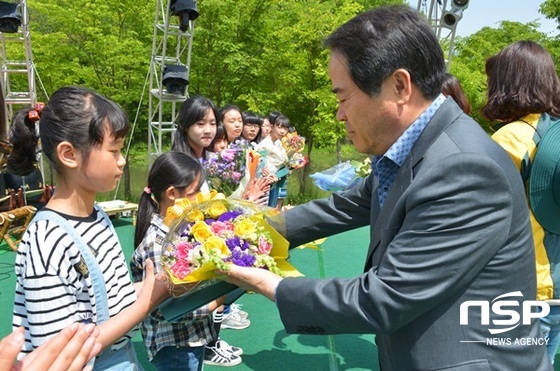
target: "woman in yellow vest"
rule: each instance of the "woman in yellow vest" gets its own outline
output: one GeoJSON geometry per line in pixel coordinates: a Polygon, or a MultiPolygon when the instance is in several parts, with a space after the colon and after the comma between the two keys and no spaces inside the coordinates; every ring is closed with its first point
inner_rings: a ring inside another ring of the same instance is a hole
{"type": "MultiPolygon", "coordinates": [[[[540,138],[555,118],[560,116],[560,84],[552,58],[548,51],[537,43],[529,41],[519,41],[508,46],[486,61],[486,71],[488,78],[487,104],[482,108],[482,113],[487,119],[496,123],[493,127],[496,131],[491,137],[506,150],[518,168],[525,182],[528,198],[531,170],[540,138]]],[[[537,279],[538,283],[537,300],[544,300],[551,306],[549,315],[541,319],[541,327],[544,336],[548,339],[547,348],[550,361],[554,364],[554,357],[560,341],[560,269],[555,269],[560,260],[560,234],[544,226],[532,203],[529,209],[535,247],[537,279]]],[[[555,222],[560,223],[560,217],[555,222]]]]}

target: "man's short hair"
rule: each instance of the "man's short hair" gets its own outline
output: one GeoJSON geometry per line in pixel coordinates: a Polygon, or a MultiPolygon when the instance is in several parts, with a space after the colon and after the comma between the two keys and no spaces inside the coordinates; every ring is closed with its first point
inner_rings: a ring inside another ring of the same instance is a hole
{"type": "Polygon", "coordinates": [[[413,82],[427,99],[434,99],[440,93],[446,70],[444,55],[434,32],[423,15],[407,6],[387,6],[376,8],[355,17],[338,28],[325,40],[325,46],[346,59],[350,75],[357,86],[364,92],[373,96],[380,93],[382,82],[395,71],[400,68],[407,70],[410,74],[413,82]]]}

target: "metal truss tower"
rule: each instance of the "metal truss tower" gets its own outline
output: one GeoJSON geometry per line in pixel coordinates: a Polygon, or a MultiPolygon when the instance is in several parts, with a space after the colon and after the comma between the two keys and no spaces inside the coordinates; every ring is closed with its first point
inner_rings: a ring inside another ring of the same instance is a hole
{"type": "Polygon", "coordinates": [[[418,0],[417,10],[424,13],[426,16],[441,44],[447,44],[448,48],[448,53],[446,63],[448,68],[454,52],[454,42],[457,25],[461,19],[464,11],[468,8],[469,0],[418,0]]]}
{"type": "Polygon", "coordinates": [[[175,130],[175,123],[181,103],[188,98],[188,85],[194,29],[194,21],[198,15],[196,8],[196,2],[192,0],[157,0],[155,15],[152,52],[149,76],[150,83],[149,90],[149,121],[148,146],[150,165],[159,154],[164,152],[163,146],[170,142],[163,139],[168,134],[170,138],[175,130]],[[167,82],[177,77],[182,81],[182,86],[171,85],[167,82]]]}
{"type": "Polygon", "coordinates": [[[22,106],[34,106],[37,101],[37,96],[35,80],[35,75],[36,71],[34,67],[29,25],[29,16],[26,0],[19,0],[18,11],[21,17],[21,24],[15,32],[0,32],[0,75],[5,105],[5,127],[0,128],[0,138],[7,138],[9,123],[14,112],[22,106]]]}

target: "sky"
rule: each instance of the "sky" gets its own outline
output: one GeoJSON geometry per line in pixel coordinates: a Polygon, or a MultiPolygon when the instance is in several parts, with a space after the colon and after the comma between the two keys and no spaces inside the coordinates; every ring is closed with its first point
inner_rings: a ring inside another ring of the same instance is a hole
{"type": "MultiPolygon", "coordinates": [[[[541,24],[540,31],[552,35],[558,35],[560,32],[556,28],[557,24],[556,21],[547,19],[539,12],[540,4],[545,0],[470,0],[468,7],[463,13],[462,19],[457,23],[456,36],[467,36],[478,31],[483,27],[487,26],[497,28],[500,21],[504,20],[513,21],[524,23],[535,21],[541,24]]],[[[418,0],[407,0],[413,8],[418,8],[418,0]]],[[[431,0],[426,0],[427,7],[429,7],[431,0]]],[[[448,3],[452,2],[448,0],[448,3]]]]}

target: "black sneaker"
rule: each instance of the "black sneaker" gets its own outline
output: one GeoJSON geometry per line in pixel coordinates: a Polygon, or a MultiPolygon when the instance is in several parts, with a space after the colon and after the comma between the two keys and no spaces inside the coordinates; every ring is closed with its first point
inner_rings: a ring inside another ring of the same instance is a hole
{"type": "Polygon", "coordinates": [[[208,347],[208,345],[205,349],[204,364],[208,365],[219,366],[223,366],[227,367],[234,366],[240,364],[242,360],[240,356],[235,355],[225,350],[215,347],[208,347]]]}

